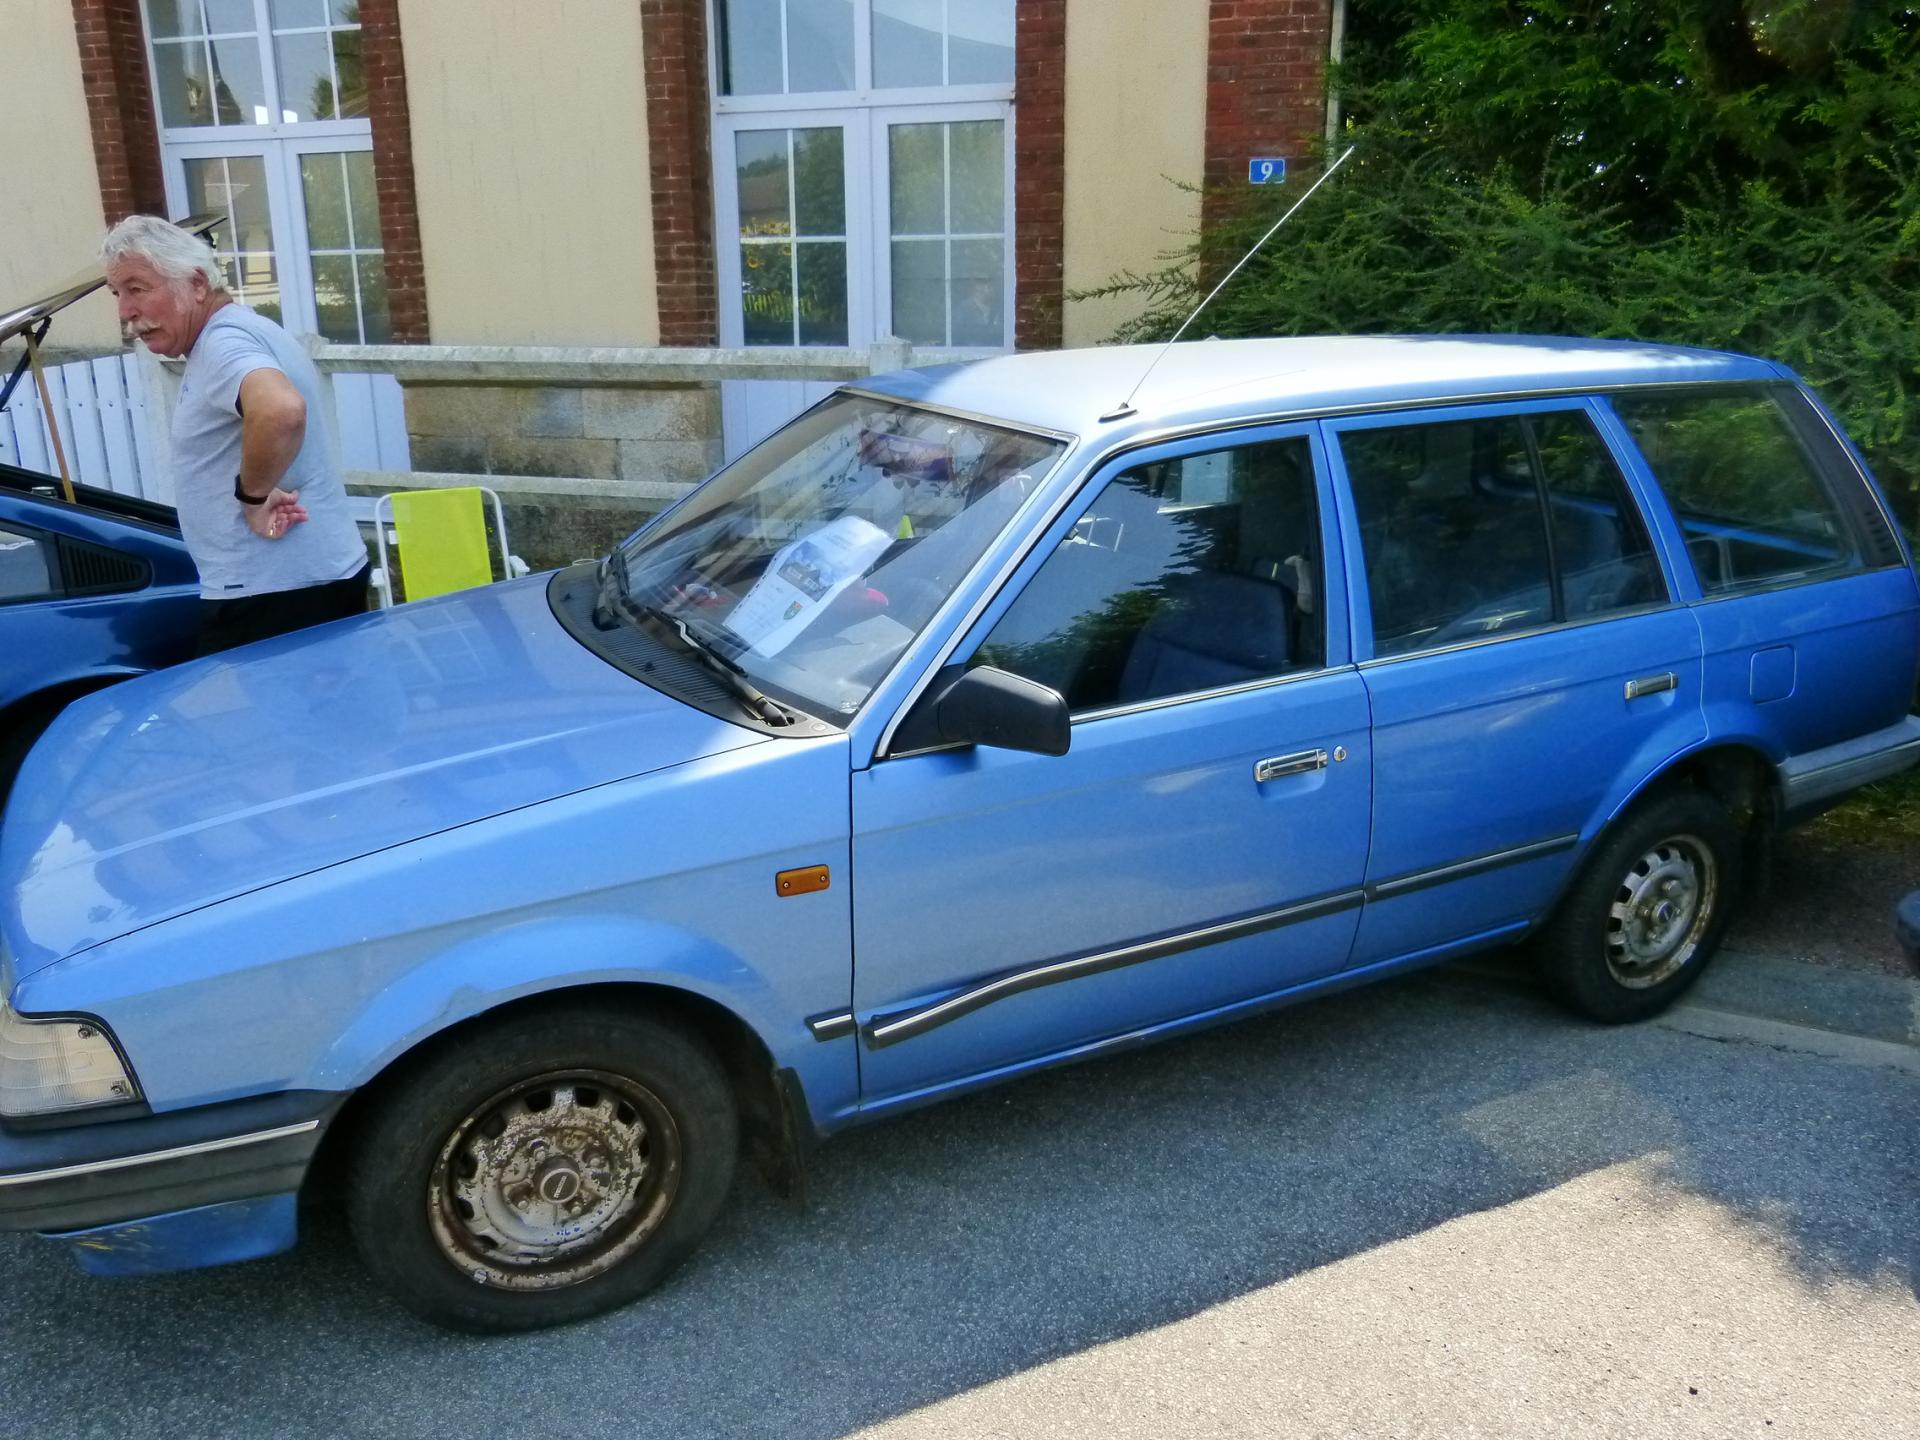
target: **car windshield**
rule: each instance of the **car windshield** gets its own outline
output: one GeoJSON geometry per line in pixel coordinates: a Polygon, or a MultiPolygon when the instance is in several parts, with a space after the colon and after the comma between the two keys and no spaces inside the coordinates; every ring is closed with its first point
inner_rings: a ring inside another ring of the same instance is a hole
{"type": "Polygon", "coordinates": [[[827,719],[853,714],[1031,495],[1066,448],[1060,440],[845,393],[808,412],[710,481],[680,506],[624,543],[605,567],[616,609],[634,623],[658,625],[764,692],[827,719]]]}

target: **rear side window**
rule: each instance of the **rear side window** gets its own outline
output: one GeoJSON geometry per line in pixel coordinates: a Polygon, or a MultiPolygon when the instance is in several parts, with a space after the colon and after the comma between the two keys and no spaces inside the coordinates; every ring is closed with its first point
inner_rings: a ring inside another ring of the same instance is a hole
{"type": "Polygon", "coordinates": [[[1869,519],[1880,533],[1864,532],[1897,561],[1899,553],[1862,480],[1799,392],[1780,386],[1762,391],[1617,396],[1612,402],[1668,498],[1704,592],[1713,595],[1757,584],[1826,576],[1861,567],[1863,526],[1869,519]],[[1814,447],[1819,442],[1834,453],[1821,457],[1814,447]]]}
{"type": "Polygon", "coordinates": [[[46,598],[54,592],[46,542],[33,535],[0,527],[0,604],[46,598]]]}
{"type": "Polygon", "coordinates": [[[1374,653],[1388,656],[1635,608],[1667,598],[1644,526],[1606,446],[1583,412],[1557,411],[1460,421],[1350,430],[1339,437],[1360,523],[1373,619],[1374,653]]]}

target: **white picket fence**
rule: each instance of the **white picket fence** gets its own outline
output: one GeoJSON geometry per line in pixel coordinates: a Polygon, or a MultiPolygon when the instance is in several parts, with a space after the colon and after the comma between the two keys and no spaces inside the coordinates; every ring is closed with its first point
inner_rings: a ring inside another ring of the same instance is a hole
{"type": "MultiPolygon", "coordinates": [[[[171,504],[172,479],[164,459],[164,424],[148,408],[163,406],[157,391],[166,381],[152,362],[130,353],[50,367],[46,375],[69,467],[78,482],[171,504]]],[[[391,374],[339,373],[323,377],[334,389],[343,470],[405,471],[411,468],[401,388],[391,374]]],[[[31,372],[23,375],[0,418],[0,461],[55,476],[59,470],[31,372]]]]}

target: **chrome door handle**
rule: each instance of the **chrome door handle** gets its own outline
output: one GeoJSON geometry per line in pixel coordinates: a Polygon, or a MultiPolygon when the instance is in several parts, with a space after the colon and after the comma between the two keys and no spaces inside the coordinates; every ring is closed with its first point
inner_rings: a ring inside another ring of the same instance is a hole
{"type": "Polygon", "coordinates": [[[1677,689],[1678,684],[1677,676],[1670,671],[1661,674],[1631,679],[1625,683],[1625,698],[1628,700],[1677,689]]]}
{"type": "Polygon", "coordinates": [[[1261,760],[1254,767],[1254,777],[1257,784],[1287,776],[1325,769],[1328,764],[1328,753],[1323,747],[1261,760]]]}

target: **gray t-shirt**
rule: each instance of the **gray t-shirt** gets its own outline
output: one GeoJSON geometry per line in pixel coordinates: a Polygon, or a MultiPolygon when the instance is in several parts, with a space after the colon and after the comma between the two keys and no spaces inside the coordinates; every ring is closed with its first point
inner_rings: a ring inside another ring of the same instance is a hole
{"type": "Polygon", "coordinates": [[[211,315],[188,355],[171,431],[178,515],[183,537],[197,566],[203,598],[224,599],[295,589],[347,578],[367,563],[367,550],[347,507],[344,485],[327,436],[318,373],[301,345],[278,325],[237,303],[228,303],[211,315]],[[277,369],[289,379],[307,403],[305,440],[279,485],[296,491],[309,517],[276,540],[263,539],[251,531],[233,489],[241,464],[242,420],[238,408],[240,385],[247,375],[260,368],[277,369]]]}

